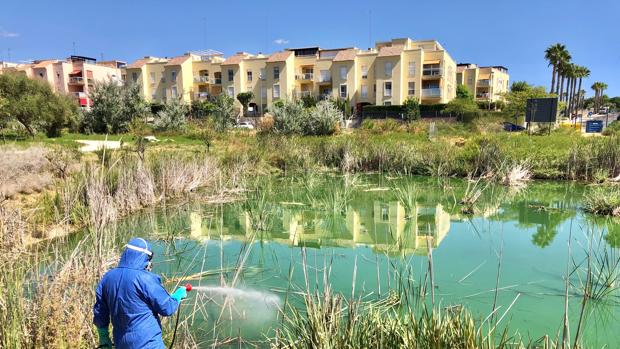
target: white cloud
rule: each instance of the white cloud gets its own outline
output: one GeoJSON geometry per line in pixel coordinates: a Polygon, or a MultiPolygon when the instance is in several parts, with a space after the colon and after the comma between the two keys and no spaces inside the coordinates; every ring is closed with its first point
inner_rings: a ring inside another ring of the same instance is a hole
{"type": "Polygon", "coordinates": [[[274,39],[274,43],[278,45],[282,45],[290,43],[289,42],[289,40],[284,39],[280,38],[275,40],[274,39]]]}
{"type": "Polygon", "coordinates": [[[5,38],[11,38],[18,37],[19,35],[18,33],[7,31],[1,28],[0,29],[0,37],[5,38]]]}

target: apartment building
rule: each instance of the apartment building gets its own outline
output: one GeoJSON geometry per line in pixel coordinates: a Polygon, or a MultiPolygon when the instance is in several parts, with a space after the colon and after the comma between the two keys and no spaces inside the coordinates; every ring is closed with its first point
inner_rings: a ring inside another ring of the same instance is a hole
{"type": "Polygon", "coordinates": [[[221,65],[225,60],[222,53],[215,51],[209,50],[205,51],[188,52],[183,55],[171,58],[166,58],[147,56],[127,65],[123,75],[127,84],[139,84],[145,99],[152,102],[163,103],[175,97],[189,104],[193,100],[204,99],[211,95],[218,95],[222,92],[221,65]]]}
{"type": "Polygon", "coordinates": [[[125,63],[121,61],[113,61],[97,62],[96,59],[82,56],[71,56],[65,60],[58,60],[54,59],[46,60],[40,60],[27,64],[17,64],[7,65],[2,68],[0,72],[11,72],[24,74],[31,78],[44,80],[50,84],[54,91],[75,96],[80,106],[86,108],[92,105],[92,100],[87,96],[93,88],[96,82],[111,80],[122,84],[122,70],[125,66],[125,63]]]}
{"type": "Polygon", "coordinates": [[[311,96],[317,99],[336,98],[349,99],[352,105],[358,108],[366,104],[385,105],[400,105],[409,97],[414,97],[424,104],[446,103],[456,97],[456,63],[443,47],[435,40],[415,41],[407,38],[378,42],[374,48],[363,50],[353,47],[324,49],[317,46],[286,49],[269,55],[239,52],[225,59],[221,53],[209,50],[202,53],[190,52],[175,58],[144,57],[127,66],[125,74],[128,83],[141,83],[146,100],[164,102],[170,98],[180,98],[188,103],[224,92],[234,97],[241,92],[252,92],[254,97],[248,110],[261,115],[276,99],[295,99],[311,96]]]}
{"type": "Polygon", "coordinates": [[[503,99],[503,93],[509,92],[509,78],[508,69],[502,66],[496,66],[480,67],[475,64],[467,63],[459,63],[457,67],[457,84],[461,84],[467,86],[470,91],[475,97],[476,101],[484,101],[495,102],[503,99]]]}

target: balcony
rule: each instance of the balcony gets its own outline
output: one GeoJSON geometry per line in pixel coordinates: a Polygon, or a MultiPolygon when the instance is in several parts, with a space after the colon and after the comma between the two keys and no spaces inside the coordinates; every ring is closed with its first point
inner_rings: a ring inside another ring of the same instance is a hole
{"type": "Polygon", "coordinates": [[[296,80],[301,81],[312,81],[313,79],[313,73],[307,73],[309,72],[305,73],[297,74],[295,77],[296,80]]]}
{"type": "Polygon", "coordinates": [[[489,99],[490,95],[489,93],[477,93],[476,96],[477,99],[489,99]]]}
{"type": "Polygon", "coordinates": [[[312,91],[299,91],[295,94],[297,98],[300,98],[312,96],[312,91]]]}
{"type": "Polygon", "coordinates": [[[422,91],[422,97],[437,98],[441,97],[441,89],[439,88],[423,88],[422,91]]]}
{"type": "Polygon", "coordinates": [[[84,84],[84,78],[82,77],[70,77],[69,80],[69,84],[77,84],[81,85],[84,84]]]}
{"type": "Polygon", "coordinates": [[[194,76],[194,82],[197,83],[201,83],[205,84],[210,83],[210,80],[208,76],[194,76]]]}
{"type": "Polygon", "coordinates": [[[203,100],[208,98],[209,97],[209,93],[207,92],[197,92],[199,93],[195,93],[195,99],[198,100],[203,100]]]}
{"type": "Polygon", "coordinates": [[[321,84],[330,84],[332,81],[331,76],[320,75],[319,78],[318,82],[321,84]]]}
{"type": "Polygon", "coordinates": [[[422,77],[425,78],[440,78],[442,75],[441,69],[439,68],[424,68],[423,71],[422,77]]]}
{"type": "Polygon", "coordinates": [[[484,79],[482,80],[478,80],[477,85],[480,87],[489,87],[490,85],[490,80],[488,79],[484,79]]]}

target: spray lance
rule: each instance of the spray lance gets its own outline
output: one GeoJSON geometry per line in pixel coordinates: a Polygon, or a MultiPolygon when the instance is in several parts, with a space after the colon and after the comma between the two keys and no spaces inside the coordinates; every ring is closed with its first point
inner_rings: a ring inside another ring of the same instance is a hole
{"type": "MultiPolygon", "coordinates": [[[[168,349],[172,349],[175,341],[178,327],[179,324],[180,310],[181,303],[179,303],[179,307],[177,311],[176,317],[174,330],[172,339],[168,349]]],[[[193,288],[191,284],[187,283],[185,286],[185,290],[189,293],[193,288]]]]}

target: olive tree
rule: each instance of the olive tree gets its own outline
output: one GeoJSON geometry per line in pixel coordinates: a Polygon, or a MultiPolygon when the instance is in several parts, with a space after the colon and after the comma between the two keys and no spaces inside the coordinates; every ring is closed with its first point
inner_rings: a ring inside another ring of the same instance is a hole
{"type": "Polygon", "coordinates": [[[213,107],[212,115],[214,122],[215,129],[220,132],[226,131],[230,128],[235,125],[237,112],[234,107],[234,102],[233,98],[223,93],[214,100],[213,107]]]}
{"type": "Polygon", "coordinates": [[[154,122],[154,129],[161,131],[177,131],[183,129],[186,124],[186,118],[189,111],[189,107],[179,99],[173,99],[165,105],[164,109],[157,113],[154,122]]]}
{"type": "Polygon", "coordinates": [[[70,126],[76,122],[78,114],[77,104],[68,95],[56,94],[46,82],[34,79],[30,79],[24,75],[7,73],[0,75],[0,95],[3,100],[0,110],[0,117],[2,124],[15,119],[33,137],[39,130],[43,130],[48,136],[53,137],[59,136],[63,127],[70,126]]]}

